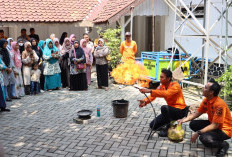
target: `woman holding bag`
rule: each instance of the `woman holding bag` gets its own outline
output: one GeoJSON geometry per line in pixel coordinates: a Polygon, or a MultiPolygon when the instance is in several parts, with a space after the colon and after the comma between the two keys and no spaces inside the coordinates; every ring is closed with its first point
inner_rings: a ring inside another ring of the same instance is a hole
{"type": "Polygon", "coordinates": [[[70,90],[87,90],[88,88],[87,84],[86,71],[86,64],[85,66],[86,61],[85,54],[82,48],[81,48],[78,40],[74,41],[74,51],[73,49],[70,55],[70,63],[71,61],[70,70],[70,90]]]}
{"type": "Polygon", "coordinates": [[[98,48],[97,46],[94,52],[94,55],[96,59],[96,66],[97,76],[98,88],[101,89],[103,85],[104,86],[106,91],[108,90],[108,62],[106,58],[107,54],[108,56],[110,52],[109,53],[109,49],[106,45],[105,47],[104,41],[101,37],[98,41],[98,48]]]}

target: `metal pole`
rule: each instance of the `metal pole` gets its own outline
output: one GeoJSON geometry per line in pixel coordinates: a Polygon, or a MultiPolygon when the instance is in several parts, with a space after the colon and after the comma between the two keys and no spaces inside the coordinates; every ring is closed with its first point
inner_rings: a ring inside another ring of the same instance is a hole
{"type": "MultiPolygon", "coordinates": [[[[228,1],[226,1],[226,9],[227,7],[226,14],[226,28],[225,43],[226,48],[225,51],[225,57],[226,59],[225,64],[225,68],[224,69],[226,73],[227,67],[227,58],[228,44],[228,9],[229,11],[228,1]]],[[[227,83],[226,77],[227,77],[225,73],[225,82],[224,95],[224,99],[226,102],[226,95],[227,97],[226,93],[227,95],[226,91],[226,87],[227,83]]]]}
{"type": "MultiPolygon", "coordinates": [[[[204,16],[203,23],[203,27],[206,28],[206,4],[207,0],[204,0],[204,16]]],[[[205,51],[203,50],[205,49],[203,46],[202,51],[202,58],[201,65],[201,69],[204,69],[204,55],[205,51]]],[[[203,78],[204,73],[202,73],[201,81],[202,85],[204,81],[204,76],[203,78]]],[[[205,38],[202,39],[202,44],[205,44],[205,38]]]]}
{"type": "Polygon", "coordinates": [[[206,56],[205,71],[204,81],[204,85],[206,85],[208,80],[207,81],[208,73],[208,66],[209,50],[209,28],[210,22],[209,24],[210,18],[210,0],[207,1],[207,6],[206,10],[207,8],[206,21],[207,19],[206,24],[206,44],[205,48],[206,56]]]}
{"type": "Polygon", "coordinates": [[[154,50],[155,48],[155,29],[154,31],[155,27],[155,12],[154,14],[155,9],[154,11],[155,0],[153,0],[152,3],[152,13],[153,11],[152,16],[152,52],[156,51],[154,50]]]}

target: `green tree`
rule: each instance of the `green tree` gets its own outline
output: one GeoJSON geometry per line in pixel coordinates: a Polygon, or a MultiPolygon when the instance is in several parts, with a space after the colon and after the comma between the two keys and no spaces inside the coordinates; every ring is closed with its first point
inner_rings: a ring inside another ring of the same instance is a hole
{"type": "Polygon", "coordinates": [[[110,50],[110,53],[111,59],[110,63],[109,63],[112,68],[116,68],[116,66],[120,63],[121,57],[120,49],[121,39],[121,35],[120,37],[121,32],[121,28],[112,29],[114,28],[109,28],[103,31],[105,32],[100,31],[102,30],[103,29],[99,28],[98,29],[98,33],[102,32],[101,33],[103,34],[103,37],[106,41],[106,46],[108,46],[110,50]]]}
{"type": "Polygon", "coordinates": [[[222,96],[224,96],[225,93],[226,95],[231,97],[232,95],[232,66],[229,66],[229,67],[223,75],[217,79],[218,82],[223,85],[223,87],[221,91],[222,96]]]}

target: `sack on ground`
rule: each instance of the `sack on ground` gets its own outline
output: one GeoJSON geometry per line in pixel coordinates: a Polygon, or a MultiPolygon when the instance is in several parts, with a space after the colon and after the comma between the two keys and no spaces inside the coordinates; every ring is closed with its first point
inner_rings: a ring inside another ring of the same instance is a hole
{"type": "Polygon", "coordinates": [[[168,130],[168,137],[171,141],[178,142],[182,141],[184,137],[185,133],[186,132],[182,129],[182,125],[180,124],[175,124],[177,125],[172,125],[168,130]]]}

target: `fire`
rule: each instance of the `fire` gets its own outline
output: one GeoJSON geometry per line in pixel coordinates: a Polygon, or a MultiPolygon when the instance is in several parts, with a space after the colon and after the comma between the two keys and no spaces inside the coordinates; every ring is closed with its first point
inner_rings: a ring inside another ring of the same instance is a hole
{"type": "Polygon", "coordinates": [[[150,82],[148,78],[147,80],[148,73],[147,69],[141,64],[137,62],[138,63],[130,62],[125,62],[127,63],[120,64],[114,69],[113,70],[111,74],[115,81],[118,83],[126,85],[132,85],[136,83],[138,80],[139,85],[143,87],[148,87],[150,82]],[[147,81],[144,81],[145,80],[147,81]]]}

